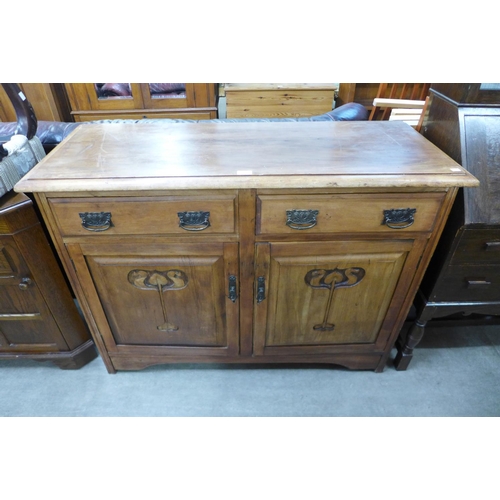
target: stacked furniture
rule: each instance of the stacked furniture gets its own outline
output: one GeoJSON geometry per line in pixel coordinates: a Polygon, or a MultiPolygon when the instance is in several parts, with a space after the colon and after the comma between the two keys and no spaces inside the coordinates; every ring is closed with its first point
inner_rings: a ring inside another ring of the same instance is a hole
{"type": "Polygon", "coordinates": [[[413,355],[413,350],[421,339],[427,322],[432,319],[458,313],[496,315],[500,314],[500,84],[470,84],[432,84],[430,91],[430,98],[421,133],[480,180],[480,187],[473,189],[465,188],[460,191],[436,251],[423,280],[416,299],[417,315],[415,323],[406,335],[402,335],[398,342],[398,353],[395,363],[397,370],[407,369],[413,355]]]}
{"type": "Polygon", "coordinates": [[[14,84],[3,84],[6,92],[12,100],[18,120],[13,135],[2,135],[0,149],[0,252],[0,359],[13,359],[28,358],[41,361],[50,360],[63,369],[74,369],[79,368],[97,356],[93,341],[74,300],[68,284],[58,261],[50,244],[35,207],[29,197],[21,193],[17,194],[12,191],[13,184],[46,155],[36,134],[37,122],[33,110],[20,88],[14,84]]]}

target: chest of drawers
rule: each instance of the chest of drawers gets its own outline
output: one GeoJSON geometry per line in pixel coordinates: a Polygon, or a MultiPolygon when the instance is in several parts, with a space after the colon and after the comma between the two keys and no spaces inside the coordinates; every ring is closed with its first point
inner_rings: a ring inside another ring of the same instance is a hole
{"type": "Polygon", "coordinates": [[[257,123],[103,124],[80,127],[16,186],[17,190],[34,192],[108,371],[140,369],[154,364],[186,362],[251,363],[332,363],[355,369],[383,370],[460,185],[477,186],[476,179],[410,127],[402,123],[377,122],[263,122],[257,123]]]}
{"type": "Polygon", "coordinates": [[[96,357],[96,352],[88,330],[78,311],[62,272],[50,247],[35,210],[31,201],[26,195],[9,192],[0,198],[0,359],[20,359],[24,358],[42,361],[50,361],[63,369],[78,369],[96,357]]]}
{"type": "Polygon", "coordinates": [[[472,189],[465,188],[460,191],[454,204],[435,253],[420,286],[415,302],[417,313],[416,321],[405,337],[398,340],[398,354],[395,364],[398,370],[405,370],[411,361],[414,349],[423,337],[425,326],[429,320],[461,313],[467,315],[473,314],[500,315],[500,84],[478,84],[432,84],[428,109],[423,124],[423,135],[480,180],[480,187],[472,189]]]}

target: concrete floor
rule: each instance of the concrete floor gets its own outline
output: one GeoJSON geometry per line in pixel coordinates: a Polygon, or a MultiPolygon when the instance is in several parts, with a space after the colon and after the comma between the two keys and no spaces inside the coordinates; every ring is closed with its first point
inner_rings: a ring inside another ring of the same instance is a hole
{"type": "Polygon", "coordinates": [[[49,363],[39,363],[28,360],[0,360],[0,416],[19,417],[195,417],[469,417],[500,416],[500,325],[429,327],[407,371],[397,373],[390,363],[382,374],[331,367],[266,367],[223,365],[167,365],[151,367],[138,372],[120,372],[110,376],[99,357],[78,371],[64,371],[49,363]]]}

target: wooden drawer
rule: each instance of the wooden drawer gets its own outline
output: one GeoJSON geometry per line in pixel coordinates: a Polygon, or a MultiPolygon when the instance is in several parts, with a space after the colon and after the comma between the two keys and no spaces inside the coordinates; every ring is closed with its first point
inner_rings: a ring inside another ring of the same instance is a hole
{"type": "Polygon", "coordinates": [[[481,229],[465,229],[462,234],[459,242],[450,262],[451,265],[468,264],[500,264],[500,226],[481,229]]]}
{"type": "Polygon", "coordinates": [[[257,234],[276,234],[304,232],[311,233],[391,232],[410,231],[426,232],[432,230],[438,212],[444,197],[444,193],[406,194],[390,194],[300,195],[258,195],[257,234]],[[397,215],[404,216],[398,222],[395,212],[390,213],[387,211],[398,211],[397,215]]]}
{"type": "Polygon", "coordinates": [[[432,301],[442,300],[448,302],[453,302],[457,301],[464,302],[498,302],[500,299],[500,265],[470,265],[466,266],[449,266],[439,285],[435,290],[431,298],[432,301]]]}
{"type": "Polygon", "coordinates": [[[235,233],[236,195],[225,194],[206,197],[178,196],[153,197],[77,198],[51,198],[49,202],[57,220],[62,236],[107,234],[112,235],[157,235],[170,234],[187,235],[217,233],[235,233]]]}

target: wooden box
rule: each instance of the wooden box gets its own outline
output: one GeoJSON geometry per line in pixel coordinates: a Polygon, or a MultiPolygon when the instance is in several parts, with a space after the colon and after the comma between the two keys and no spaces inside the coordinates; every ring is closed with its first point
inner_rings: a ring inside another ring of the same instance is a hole
{"type": "Polygon", "coordinates": [[[277,118],[311,116],[322,114],[333,109],[334,95],[337,85],[332,83],[323,84],[319,83],[226,83],[225,87],[227,118],[277,118]]]}

